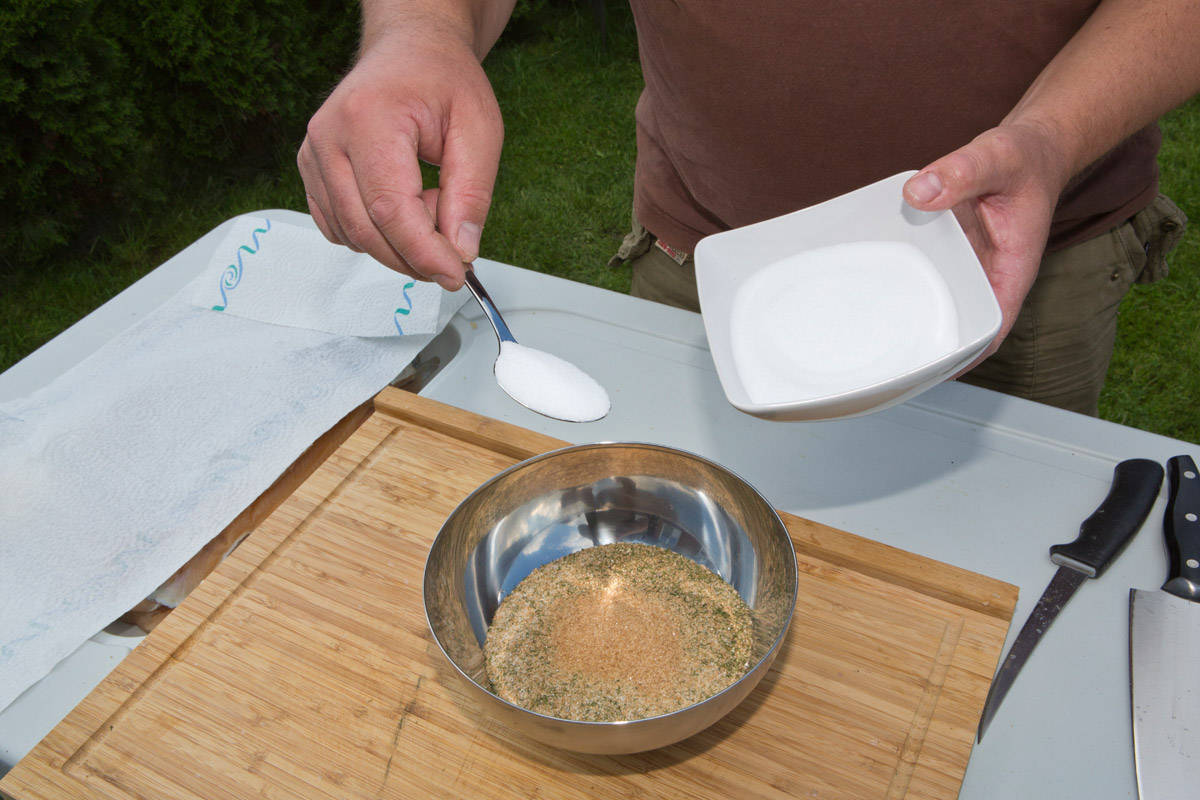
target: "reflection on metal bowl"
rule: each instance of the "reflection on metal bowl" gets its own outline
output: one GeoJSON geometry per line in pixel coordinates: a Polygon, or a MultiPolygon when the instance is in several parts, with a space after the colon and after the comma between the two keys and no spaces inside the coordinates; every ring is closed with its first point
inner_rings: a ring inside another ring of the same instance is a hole
{"type": "Polygon", "coordinates": [[[467,497],[446,520],[429,553],[424,576],[424,604],[429,627],[444,654],[485,710],[532,738],[546,744],[580,752],[616,754],[638,752],[672,744],[705,729],[737,706],[767,672],[790,623],[796,600],[797,574],[795,555],[786,528],[770,504],[747,483],[719,465],[695,455],[653,444],[606,443],[569,447],[529,459],[493,477],[467,497]],[[622,722],[583,722],[544,716],[504,701],[488,690],[483,646],[489,624],[501,600],[535,568],[579,549],[617,542],[636,542],[660,546],[684,555],[716,572],[735,588],[753,611],[756,647],[747,673],[731,686],[701,702],[666,715],[622,722]]]}

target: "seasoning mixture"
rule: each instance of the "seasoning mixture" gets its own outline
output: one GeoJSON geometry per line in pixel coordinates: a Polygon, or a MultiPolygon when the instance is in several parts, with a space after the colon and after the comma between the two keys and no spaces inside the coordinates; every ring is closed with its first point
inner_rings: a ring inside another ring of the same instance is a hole
{"type": "Polygon", "coordinates": [[[560,718],[596,722],[639,719],[669,713],[703,701],[745,675],[753,649],[753,624],[750,610],[735,589],[710,570],[681,555],[647,544],[616,543],[584,549],[540,567],[518,584],[497,609],[485,643],[486,670],[496,695],[525,709],[560,718]]]}

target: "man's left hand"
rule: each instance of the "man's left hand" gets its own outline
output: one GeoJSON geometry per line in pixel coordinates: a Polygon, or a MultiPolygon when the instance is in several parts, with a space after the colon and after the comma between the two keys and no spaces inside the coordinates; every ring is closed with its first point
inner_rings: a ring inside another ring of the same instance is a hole
{"type": "Polygon", "coordinates": [[[1003,319],[999,333],[979,361],[995,352],[1009,332],[1036,277],[1047,240],[1050,223],[1059,196],[1069,178],[1051,132],[1028,123],[1002,125],[984,132],[969,144],[937,160],[908,180],[903,188],[905,201],[922,211],[953,210],[983,266],[1001,308],[1003,319]]]}

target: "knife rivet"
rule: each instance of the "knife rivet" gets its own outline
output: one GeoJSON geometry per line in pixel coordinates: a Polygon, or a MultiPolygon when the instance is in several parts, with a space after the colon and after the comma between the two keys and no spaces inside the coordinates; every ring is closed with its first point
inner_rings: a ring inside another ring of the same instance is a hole
{"type": "Polygon", "coordinates": [[[1197,515],[1194,513],[1188,513],[1184,515],[1187,521],[1193,522],[1197,521],[1197,515]]]}
{"type": "Polygon", "coordinates": [[[1190,470],[1183,471],[1183,475],[1185,478],[1192,479],[1196,477],[1196,473],[1190,470]]]}

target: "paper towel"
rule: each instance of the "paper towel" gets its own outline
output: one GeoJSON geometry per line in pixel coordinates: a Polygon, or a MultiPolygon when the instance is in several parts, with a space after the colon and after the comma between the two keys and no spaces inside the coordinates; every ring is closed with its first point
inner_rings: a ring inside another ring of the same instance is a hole
{"type": "Polygon", "coordinates": [[[255,499],[324,431],[391,381],[439,331],[468,296],[403,277],[362,256],[330,244],[312,230],[243,217],[220,246],[208,269],[170,300],[80,364],[37,392],[0,405],[0,692],[1,709],[94,634],[152,592],[255,499]],[[225,311],[212,310],[213,279],[223,281],[225,311]],[[223,277],[242,254],[240,281],[223,277]],[[303,294],[321,293],[319,303],[303,294]]]}
{"type": "Polygon", "coordinates": [[[330,245],[318,231],[261,219],[243,218],[231,231],[217,252],[223,256],[192,284],[186,298],[195,305],[265,322],[353,336],[372,337],[434,333],[438,328],[439,305],[434,299],[441,290],[434,284],[407,279],[365,255],[330,245]],[[305,269],[276,269],[276,264],[305,264],[305,269]]]}

